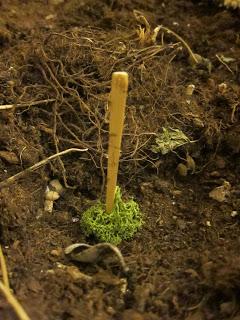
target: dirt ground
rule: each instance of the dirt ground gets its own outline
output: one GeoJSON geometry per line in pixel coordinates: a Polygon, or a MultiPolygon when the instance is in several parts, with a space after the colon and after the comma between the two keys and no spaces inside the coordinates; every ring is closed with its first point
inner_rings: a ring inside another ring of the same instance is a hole
{"type": "MultiPolygon", "coordinates": [[[[240,61],[240,16],[238,10],[227,10],[216,1],[178,0],[61,0],[8,0],[0,2],[0,105],[15,105],[0,112],[0,239],[7,262],[11,288],[32,320],[131,320],[184,319],[189,320],[240,319],[240,259],[239,252],[240,174],[240,107],[239,103],[240,61]],[[112,71],[125,71],[129,73],[130,82],[119,174],[119,182],[125,198],[134,197],[138,202],[144,215],[144,226],[131,241],[121,243],[119,247],[130,270],[126,275],[116,261],[109,262],[104,256],[95,265],[74,262],[64,255],[64,248],[76,242],[95,244],[96,240],[85,236],[79,222],[82,212],[98,199],[104,199],[106,175],[108,131],[107,106],[112,71]],[[181,130],[190,139],[187,143],[166,154],[153,152],[153,146],[163,127],[181,130]],[[63,195],[54,204],[53,214],[44,212],[44,194],[50,179],[59,179],[65,187],[63,195]],[[72,152],[52,161],[32,172],[23,171],[39,161],[69,148],[89,149],[84,152],[72,152]],[[202,58],[193,64],[188,47],[202,58]],[[13,181],[6,179],[22,171],[22,177],[13,181]],[[186,90],[190,84],[196,87],[191,96],[186,90]],[[173,30],[176,35],[163,28],[173,30]],[[161,24],[160,30],[153,32],[161,24]]],[[[18,319],[4,297],[0,295],[0,320],[18,319]]]]}

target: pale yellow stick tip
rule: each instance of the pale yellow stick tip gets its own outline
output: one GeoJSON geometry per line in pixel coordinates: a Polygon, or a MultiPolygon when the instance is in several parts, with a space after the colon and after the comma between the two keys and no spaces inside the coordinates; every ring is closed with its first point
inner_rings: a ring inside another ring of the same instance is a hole
{"type": "MultiPolygon", "coordinates": [[[[122,90],[126,91],[128,86],[128,73],[126,72],[114,72],[112,75],[112,92],[115,88],[116,91],[118,87],[121,91],[122,90]]],[[[120,92],[118,93],[114,93],[117,94],[121,94],[120,92]]]]}
{"type": "Polygon", "coordinates": [[[128,73],[123,71],[117,71],[119,72],[115,72],[111,75],[114,76],[119,76],[124,77],[128,77],[128,73]]]}

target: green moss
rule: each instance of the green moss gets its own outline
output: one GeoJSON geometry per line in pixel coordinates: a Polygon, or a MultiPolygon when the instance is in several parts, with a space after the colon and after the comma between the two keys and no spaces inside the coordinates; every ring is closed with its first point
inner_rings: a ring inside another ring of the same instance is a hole
{"type": "Polygon", "coordinates": [[[86,235],[95,235],[98,240],[111,243],[117,245],[123,240],[131,239],[135,233],[139,230],[143,223],[142,216],[138,205],[135,201],[131,200],[124,202],[121,197],[120,187],[117,187],[116,190],[114,207],[110,214],[105,211],[105,204],[98,203],[87,210],[83,213],[81,220],[81,225],[86,235]]]}

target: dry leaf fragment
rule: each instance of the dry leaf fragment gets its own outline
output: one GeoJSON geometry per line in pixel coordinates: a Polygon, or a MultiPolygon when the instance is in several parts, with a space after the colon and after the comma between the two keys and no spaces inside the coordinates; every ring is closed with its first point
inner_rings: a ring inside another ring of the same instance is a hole
{"type": "Polygon", "coordinates": [[[158,153],[161,152],[163,156],[164,155],[173,150],[188,143],[192,142],[182,131],[178,129],[168,128],[163,127],[162,129],[162,133],[158,135],[155,141],[155,145],[153,145],[151,149],[154,153],[158,153]]]}
{"type": "Polygon", "coordinates": [[[105,259],[110,255],[114,255],[118,260],[124,272],[128,272],[129,269],[126,264],[120,250],[114,245],[113,245],[109,243],[100,243],[92,246],[87,244],[81,243],[77,243],[69,246],[65,249],[65,254],[71,258],[72,260],[81,262],[86,263],[97,263],[97,262],[105,259]]]}

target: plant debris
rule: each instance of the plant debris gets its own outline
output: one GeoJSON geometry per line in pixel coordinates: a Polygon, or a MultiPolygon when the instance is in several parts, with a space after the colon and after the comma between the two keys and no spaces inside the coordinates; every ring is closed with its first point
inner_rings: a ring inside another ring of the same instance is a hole
{"type": "Polygon", "coordinates": [[[124,272],[128,272],[129,268],[127,267],[123,257],[119,249],[115,246],[110,243],[100,243],[92,246],[87,244],[81,243],[77,243],[67,247],[65,250],[65,254],[71,258],[69,259],[76,261],[86,263],[90,263],[94,264],[100,262],[98,261],[104,260],[106,264],[107,259],[106,255],[110,256],[114,255],[116,257],[124,272]]]}
{"type": "Polygon", "coordinates": [[[151,150],[155,153],[159,153],[160,152],[164,155],[177,148],[186,144],[191,143],[190,139],[180,130],[178,129],[168,128],[164,128],[163,126],[162,131],[164,131],[160,134],[158,136],[155,140],[156,144],[152,146],[151,150]]]}

